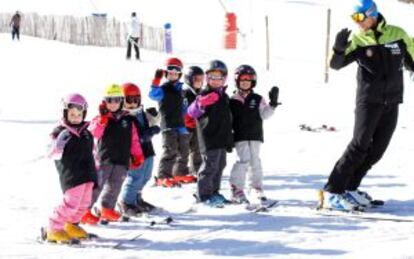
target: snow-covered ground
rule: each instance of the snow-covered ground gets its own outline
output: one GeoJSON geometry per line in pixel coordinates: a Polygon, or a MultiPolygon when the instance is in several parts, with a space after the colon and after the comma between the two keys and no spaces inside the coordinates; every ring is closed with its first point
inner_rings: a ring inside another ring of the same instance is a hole
{"type": "MultiPolygon", "coordinates": [[[[192,213],[184,213],[193,202],[194,184],[178,189],[166,189],[148,186],[144,194],[145,199],[170,211],[175,220],[171,227],[160,226],[150,230],[145,222],[122,223],[86,228],[103,238],[91,248],[70,248],[63,246],[39,245],[36,241],[40,226],[46,225],[48,216],[62,197],[53,162],[44,158],[49,134],[60,114],[59,98],[69,92],[79,92],[86,96],[90,105],[88,119],[97,114],[97,107],[105,87],[111,83],[136,82],[146,96],[155,69],[162,64],[167,55],[143,50],[143,62],[125,61],[125,49],[114,48],[82,47],[23,36],[21,42],[11,42],[9,34],[0,34],[0,174],[3,178],[0,182],[0,257],[47,258],[162,258],[237,258],[241,257],[262,258],[332,258],[336,257],[357,258],[414,258],[414,224],[316,216],[310,209],[316,205],[316,191],[323,186],[332,167],[343,151],[352,135],[355,86],[355,65],[338,72],[331,71],[329,84],[322,84],[324,40],[324,9],[320,6],[324,1],[313,1],[317,6],[291,3],[284,5],[279,1],[262,0],[254,4],[252,16],[257,23],[261,23],[264,14],[271,13],[268,7],[275,5],[280,7],[285,18],[274,15],[270,17],[274,47],[271,72],[264,71],[262,43],[248,42],[246,49],[226,52],[215,47],[219,38],[208,25],[204,36],[211,36],[212,47],[200,50],[189,32],[186,42],[194,48],[187,48],[182,39],[177,39],[177,55],[187,63],[205,65],[209,59],[220,58],[227,62],[231,71],[245,61],[254,64],[259,74],[258,92],[265,94],[273,84],[280,86],[280,100],[283,104],[265,124],[265,141],[262,151],[266,195],[279,201],[279,205],[269,213],[256,215],[236,206],[219,209],[202,208],[192,213]],[[292,13],[308,17],[305,29],[284,27],[277,25],[288,20],[292,13]],[[324,124],[335,126],[339,131],[314,133],[298,130],[301,123],[317,126],[324,124]],[[135,241],[126,243],[123,250],[110,249],[118,242],[131,238],[142,233],[135,241]],[[309,28],[316,28],[312,35],[309,28]]],[[[413,162],[414,148],[411,142],[414,126],[414,83],[406,81],[405,103],[401,106],[399,123],[390,147],[381,162],[373,168],[363,183],[362,188],[387,203],[382,215],[414,220],[414,188],[413,162]]],[[[390,22],[407,27],[413,16],[405,18],[398,13],[408,13],[410,7],[379,1],[383,6],[390,6],[384,13],[390,22]]],[[[340,16],[341,5],[336,0],[332,38],[339,27],[352,26],[347,15],[340,16]]],[[[229,196],[228,175],[235,158],[234,152],[229,155],[222,185],[224,195],[229,196]]],[[[26,6],[26,11],[37,10],[49,13],[54,11],[42,1],[26,6]]],[[[185,19],[185,12],[179,9],[176,23],[191,26],[185,19]]],[[[27,3],[32,1],[15,1],[0,4],[5,10],[18,8],[10,3],[27,3]]],[[[121,4],[119,8],[111,6],[117,13],[131,9],[121,4]]],[[[160,155],[160,137],[155,137],[155,145],[160,155]]],[[[144,104],[148,107],[155,104],[144,96],[144,104]]],[[[258,28],[250,35],[263,35],[258,28]]],[[[205,16],[204,9],[199,11],[201,21],[205,16]]],[[[222,19],[223,13],[216,15],[212,6],[212,13],[222,19]]],[[[229,76],[230,91],[234,87],[229,76]]],[[[206,6],[208,0],[198,1],[206,6]]],[[[63,13],[63,8],[54,13],[63,13]]]]}

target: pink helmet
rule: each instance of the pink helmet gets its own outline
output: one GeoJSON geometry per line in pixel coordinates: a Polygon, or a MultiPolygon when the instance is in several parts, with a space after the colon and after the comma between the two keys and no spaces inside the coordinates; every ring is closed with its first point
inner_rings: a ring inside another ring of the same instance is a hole
{"type": "Polygon", "coordinates": [[[64,108],[65,109],[69,107],[66,107],[70,104],[75,104],[83,107],[84,111],[85,110],[89,107],[88,106],[86,99],[81,95],[77,93],[72,93],[63,98],[62,100],[64,108]]]}
{"type": "Polygon", "coordinates": [[[63,111],[63,115],[64,119],[67,119],[67,110],[73,105],[80,107],[83,111],[83,116],[84,120],[86,116],[87,107],[88,109],[88,104],[85,98],[81,95],[77,93],[73,93],[66,96],[62,99],[63,111]]]}

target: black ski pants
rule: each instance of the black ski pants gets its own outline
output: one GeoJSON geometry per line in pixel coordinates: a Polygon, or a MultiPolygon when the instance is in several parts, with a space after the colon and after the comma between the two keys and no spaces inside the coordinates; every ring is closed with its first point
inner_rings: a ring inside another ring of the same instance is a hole
{"type": "Polygon", "coordinates": [[[226,165],[226,149],[214,149],[202,153],[202,164],[199,170],[197,179],[198,199],[202,202],[206,200],[214,194],[219,193],[223,171],[226,165]]]}
{"type": "Polygon", "coordinates": [[[327,191],[333,193],[343,193],[346,191],[352,191],[357,189],[370,168],[381,159],[389,144],[397,124],[399,104],[386,105],[380,104],[360,104],[356,106],[355,115],[355,120],[353,137],[347,148],[342,156],[335,165],[324,188],[327,191]]]}
{"type": "Polygon", "coordinates": [[[138,61],[140,58],[140,52],[138,44],[139,40],[139,38],[131,37],[129,37],[127,44],[127,56],[126,54],[127,59],[129,59],[131,58],[131,54],[132,46],[134,47],[135,53],[136,55],[135,56],[138,61]]]}
{"type": "Polygon", "coordinates": [[[162,142],[163,152],[160,159],[159,163],[158,174],[158,178],[171,178],[174,176],[181,176],[189,174],[188,164],[189,148],[189,134],[182,134],[174,130],[167,130],[162,132],[162,142]]]}
{"type": "Polygon", "coordinates": [[[19,39],[20,41],[20,28],[16,26],[13,26],[12,29],[12,39],[13,41],[16,37],[18,41],[19,39]]]}

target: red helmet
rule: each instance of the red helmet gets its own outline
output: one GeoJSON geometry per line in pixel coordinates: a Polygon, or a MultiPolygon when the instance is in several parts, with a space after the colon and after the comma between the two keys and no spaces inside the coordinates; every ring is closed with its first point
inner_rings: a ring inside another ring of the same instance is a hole
{"type": "Polygon", "coordinates": [[[171,70],[175,69],[179,71],[180,73],[183,68],[183,64],[181,60],[175,57],[167,59],[166,64],[166,66],[167,70],[171,70]]]}
{"type": "Polygon", "coordinates": [[[141,94],[140,90],[138,86],[132,83],[128,82],[129,83],[124,83],[122,86],[123,92],[125,97],[126,96],[141,96],[141,94]]]}

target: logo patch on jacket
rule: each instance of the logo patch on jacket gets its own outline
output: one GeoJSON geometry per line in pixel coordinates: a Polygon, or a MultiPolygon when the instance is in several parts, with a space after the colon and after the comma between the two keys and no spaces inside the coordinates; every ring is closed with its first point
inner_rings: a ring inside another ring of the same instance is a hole
{"type": "Polygon", "coordinates": [[[257,104],[256,100],[255,99],[251,99],[253,100],[250,100],[249,104],[249,108],[253,109],[256,108],[257,104]]]}
{"type": "Polygon", "coordinates": [[[122,128],[127,128],[128,126],[128,121],[124,120],[123,119],[121,124],[122,128]]]}
{"type": "Polygon", "coordinates": [[[389,49],[392,55],[401,55],[401,50],[398,44],[399,43],[393,43],[391,44],[385,44],[385,48],[389,49]]]}
{"type": "Polygon", "coordinates": [[[372,57],[373,55],[374,54],[372,49],[370,48],[369,47],[366,51],[366,56],[368,57],[372,57]]]}

